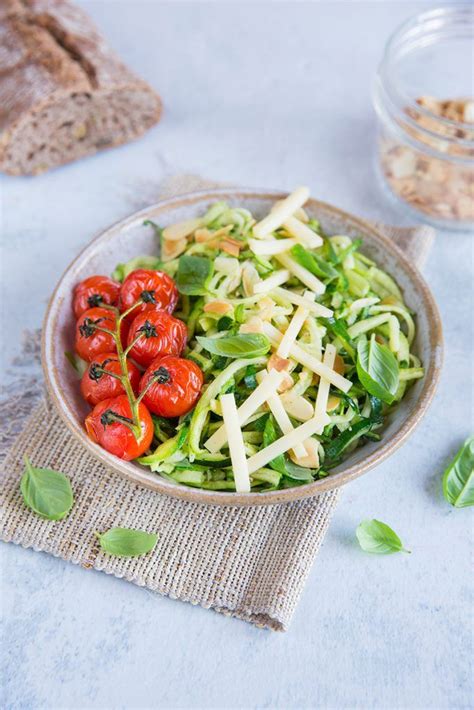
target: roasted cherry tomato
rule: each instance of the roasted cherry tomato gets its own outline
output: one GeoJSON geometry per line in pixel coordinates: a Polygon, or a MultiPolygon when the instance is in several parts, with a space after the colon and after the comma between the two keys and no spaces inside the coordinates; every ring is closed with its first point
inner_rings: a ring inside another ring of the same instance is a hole
{"type": "Polygon", "coordinates": [[[177,417],[185,414],[193,408],[200,395],[204,379],[202,371],[197,364],[190,360],[172,356],[165,356],[154,359],[142,377],[140,384],[140,392],[146,391],[142,400],[151,412],[163,417],[177,417]]]}
{"type": "Polygon", "coordinates": [[[111,453],[124,460],[131,460],[143,454],[150,446],[153,436],[153,423],[150,413],[144,404],[140,402],[138,412],[141,430],[141,435],[137,441],[131,428],[132,422],[132,417],[130,405],[126,394],[117,397],[104,400],[98,403],[86,418],[85,423],[86,430],[90,438],[111,453]]]}
{"type": "Polygon", "coordinates": [[[187,330],[184,323],[163,311],[151,310],[138,315],[132,322],[128,335],[128,346],[136,341],[130,351],[130,357],[142,366],[148,366],[157,356],[171,355],[180,356],[186,346],[187,330]]]}
{"type": "Polygon", "coordinates": [[[92,308],[105,304],[114,306],[118,304],[120,289],[120,284],[106,276],[98,275],[87,278],[76,286],[74,293],[73,307],[76,318],[78,318],[86,311],[92,308]]]}
{"type": "MultiPolygon", "coordinates": [[[[123,385],[117,377],[122,374],[119,360],[116,353],[102,353],[95,357],[83,375],[81,383],[81,391],[84,398],[92,407],[100,401],[118,396],[126,393],[123,385]]],[[[141,373],[137,366],[131,361],[127,359],[128,376],[134,393],[137,394],[141,375],[141,373]]]]}
{"type": "Polygon", "coordinates": [[[178,291],[172,278],[164,272],[144,269],[137,269],[129,274],[124,281],[120,290],[119,306],[122,313],[140,300],[143,302],[133,310],[128,317],[129,321],[145,311],[154,310],[163,310],[170,314],[175,310],[179,295],[178,291]]]}
{"type": "MultiPolygon", "coordinates": [[[[75,348],[78,355],[83,359],[92,362],[98,354],[114,352],[116,348],[114,337],[109,333],[105,333],[98,328],[104,328],[110,330],[115,330],[116,324],[116,316],[112,311],[101,308],[92,308],[83,313],[78,320],[76,326],[76,333],[75,348]]],[[[129,327],[122,321],[121,334],[123,343],[126,339],[126,335],[129,327]]]]}

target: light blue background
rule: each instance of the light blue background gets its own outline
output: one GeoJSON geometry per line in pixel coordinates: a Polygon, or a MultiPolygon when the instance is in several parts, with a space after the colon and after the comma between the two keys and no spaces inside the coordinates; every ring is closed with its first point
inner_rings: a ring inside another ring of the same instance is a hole
{"type": "MultiPolygon", "coordinates": [[[[425,271],[441,310],[446,336],[446,362],[437,398],[415,435],[390,460],[346,488],[288,633],[276,635],[186,604],[161,598],[127,583],[12,545],[2,545],[4,706],[11,708],[462,708],[472,707],[472,590],[469,561],[473,511],[452,509],[442,498],[440,483],[443,468],[472,427],[472,235],[439,234],[425,271]],[[382,558],[365,555],[354,542],[354,529],[364,517],[378,517],[393,526],[413,553],[382,558]]],[[[223,3],[84,0],[80,3],[88,10],[126,61],[161,92],[165,107],[162,123],[140,141],[34,179],[0,178],[3,211],[2,294],[2,356],[7,364],[18,351],[22,330],[39,326],[49,292],[67,264],[95,232],[155,199],[162,178],[188,171],[235,184],[290,189],[299,184],[310,184],[313,195],[366,217],[402,224],[407,221],[380,192],[371,169],[374,129],[369,87],[386,38],[398,23],[428,2],[223,3]]]]}

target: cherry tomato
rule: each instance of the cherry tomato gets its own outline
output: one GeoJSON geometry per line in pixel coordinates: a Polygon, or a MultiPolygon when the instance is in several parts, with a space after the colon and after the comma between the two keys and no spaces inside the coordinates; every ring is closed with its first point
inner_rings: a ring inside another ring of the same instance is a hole
{"type": "Polygon", "coordinates": [[[120,291],[120,284],[106,276],[100,275],[96,275],[88,278],[77,285],[74,291],[73,307],[76,318],[78,318],[86,311],[95,307],[99,307],[103,304],[112,305],[117,305],[120,291]]]}
{"type": "MultiPolygon", "coordinates": [[[[92,407],[100,401],[118,396],[125,393],[125,389],[119,379],[112,375],[121,375],[121,367],[116,353],[101,353],[95,357],[83,375],[81,382],[81,391],[84,398],[92,407]],[[111,376],[107,372],[113,373],[111,376]]],[[[133,362],[127,359],[128,376],[134,393],[138,393],[141,372],[133,362]]]]}
{"type": "Polygon", "coordinates": [[[132,323],[128,335],[128,346],[138,338],[130,351],[130,357],[142,366],[147,366],[158,356],[170,355],[179,356],[185,348],[187,335],[187,330],[184,323],[165,312],[156,310],[157,311],[146,311],[135,318],[132,323]]]}
{"type": "MultiPolygon", "coordinates": [[[[116,316],[112,311],[101,308],[93,308],[84,312],[77,321],[75,347],[77,354],[83,359],[92,362],[97,355],[103,353],[108,353],[116,351],[115,341],[112,335],[99,330],[99,328],[105,328],[109,330],[115,330],[116,324],[116,316]]],[[[122,321],[121,332],[122,343],[126,340],[128,326],[122,321]]]]}
{"type": "Polygon", "coordinates": [[[140,402],[138,413],[141,430],[141,435],[138,441],[130,427],[132,423],[132,417],[130,405],[126,394],[113,398],[109,398],[98,403],[86,418],[85,425],[88,435],[94,442],[98,443],[109,452],[126,461],[131,460],[143,454],[150,446],[153,436],[153,423],[150,413],[144,404],[140,402]]]}
{"type": "Polygon", "coordinates": [[[164,272],[144,269],[137,269],[129,274],[124,281],[120,290],[119,309],[123,312],[140,300],[144,301],[132,311],[128,317],[129,321],[145,311],[154,310],[163,310],[170,314],[175,310],[179,295],[178,291],[172,278],[164,272]]]}
{"type": "Polygon", "coordinates": [[[144,374],[140,383],[140,392],[147,388],[142,400],[151,412],[163,417],[178,417],[184,415],[193,408],[200,395],[204,379],[201,369],[192,360],[171,356],[165,356],[154,359],[144,374]]]}

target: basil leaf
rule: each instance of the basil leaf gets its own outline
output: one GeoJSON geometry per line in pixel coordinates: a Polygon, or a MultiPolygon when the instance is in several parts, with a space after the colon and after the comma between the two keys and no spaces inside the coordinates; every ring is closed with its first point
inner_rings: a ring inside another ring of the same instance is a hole
{"type": "Polygon", "coordinates": [[[66,358],[70,364],[79,376],[82,377],[88,366],[88,363],[83,360],[77,355],[69,351],[65,351],[64,354],[66,358]]]}
{"type": "Polygon", "coordinates": [[[303,482],[312,482],[315,475],[316,475],[317,471],[315,470],[300,466],[294,463],[288,458],[285,457],[285,475],[289,478],[303,482]]]}
{"type": "Polygon", "coordinates": [[[231,317],[227,316],[223,316],[218,320],[217,324],[217,328],[218,332],[226,331],[230,330],[233,326],[234,325],[234,321],[231,317]]]}
{"type": "Polygon", "coordinates": [[[157,270],[160,266],[160,261],[156,256],[144,255],[136,257],[125,263],[121,263],[117,264],[111,276],[114,280],[122,282],[131,272],[137,269],[150,269],[157,270]]]}
{"type": "Polygon", "coordinates": [[[115,556],[128,557],[133,557],[146,554],[154,548],[158,539],[158,535],[154,533],[147,533],[143,531],[120,527],[116,527],[102,534],[96,533],[102,550],[107,553],[115,556]]]}
{"type": "Polygon", "coordinates": [[[373,334],[369,344],[365,338],[360,340],[357,347],[357,371],[360,382],[370,394],[380,399],[388,404],[392,404],[395,398],[399,383],[399,372],[398,363],[395,357],[388,347],[377,342],[373,334]]]}
{"type": "Polygon", "coordinates": [[[39,515],[50,520],[62,520],[70,511],[74,502],[73,493],[69,479],[62,473],[50,469],[34,468],[25,455],[25,471],[21,479],[20,488],[25,504],[39,515]]]}
{"type": "Polygon", "coordinates": [[[468,438],[455,457],[445,470],[443,477],[443,491],[445,499],[452,505],[457,508],[472,506],[474,505],[474,435],[468,438]]]}
{"type": "Polygon", "coordinates": [[[344,322],[333,317],[331,317],[323,320],[325,324],[332,334],[340,340],[344,347],[344,348],[351,359],[355,361],[356,354],[355,345],[348,333],[347,328],[344,322]]]}
{"type": "Polygon", "coordinates": [[[208,285],[214,269],[212,261],[205,257],[184,255],[179,258],[178,270],[176,277],[176,284],[180,293],[194,296],[206,294],[208,285]]]}
{"type": "Polygon", "coordinates": [[[348,429],[338,435],[335,439],[331,440],[325,448],[326,460],[335,463],[341,456],[344,451],[351,443],[371,430],[375,423],[371,418],[363,418],[350,428],[352,429],[348,429]]]}
{"type": "Polygon", "coordinates": [[[401,551],[408,553],[411,551],[405,549],[399,537],[389,526],[382,522],[375,519],[370,520],[365,520],[360,523],[356,530],[356,535],[361,548],[366,552],[377,554],[390,554],[401,551]]]}
{"type": "MultiPolygon", "coordinates": [[[[278,435],[272,414],[270,415],[266,421],[263,433],[263,447],[267,447],[277,439],[278,435]]],[[[280,454],[268,464],[272,469],[283,475],[286,474],[285,460],[283,454],[280,454]]]]}
{"type": "Polygon", "coordinates": [[[331,280],[338,277],[339,274],[332,264],[319,257],[318,255],[309,251],[302,246],[298,244],[291,248],[291,252],[297,262],[318,277],[331,280]]]}
{"type": "Polygon", "coordinates": [[[241,334],[228,336],[220,338],[197,336],[196,339],[202,347],[212,354],[233,358],[248,357],[257,357],[262,356],[269,352],[270,348],[270,342],[265,335],[256,333],[241,334]]]}

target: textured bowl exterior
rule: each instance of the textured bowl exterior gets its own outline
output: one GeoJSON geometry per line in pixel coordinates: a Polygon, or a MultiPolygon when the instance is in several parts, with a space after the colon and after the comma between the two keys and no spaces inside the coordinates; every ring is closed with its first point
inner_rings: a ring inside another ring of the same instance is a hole
{"type": "Polygon", "coordinates": [[[362,251],[393,275],[402,289],[407,303],[417,316],[417,334],[414,348],[426,367],[426,377],[415,382],[406,396],[390,416],[380,442],[370,442],[355,451],[326,478],[303,486],[283,490],[244,494],[200,490],[173,483],[132,462],[121,461],[91,441],[86,435],[83,424],[88,408],[81,398],[78,377],[64,356],[64,351],[73,350],[74,322],[71,303],[74,286],[87,276],[95,274],[110,274],[118,262],[125,262],[139,254],[156,254],[156,242],[152,229],[143,226],[143,220],[151,219],[163,226],[202,214],[212,202],[219,200],[249,208],[258,218],[267,213],[274,202],[286,195],[279,192],[224,188],[197,192],[162,201],[137,213],[107,229],[90,242],[65,271],[49,302],[43,326],[42,361],[48,391],[59,413],[70,430],[96,458],[106,466],[133,482],[164,494],[199,503],[219,505],[268,505],[288,502],[316,495],[341,486],[371,469],[395,451],[411,433],[424,415],[434,395],[439,378],[443,352],[442,331],[439,313],[431,293],[422,276],[395,244],[371,225],[326,203],[310,200],[305,207],[310,215],[318,218],[327,233],[364,237],[362,251]]]}

